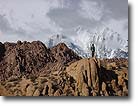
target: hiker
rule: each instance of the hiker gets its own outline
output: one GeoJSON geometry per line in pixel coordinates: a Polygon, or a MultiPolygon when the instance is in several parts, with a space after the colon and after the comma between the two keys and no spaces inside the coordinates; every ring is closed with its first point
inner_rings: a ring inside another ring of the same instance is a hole
{"type": "Polygon", "coordinates": [[[90,48],[92,53],[92,57],[94,57],[95,53],[95,47],[93,43],[90,48]]]}

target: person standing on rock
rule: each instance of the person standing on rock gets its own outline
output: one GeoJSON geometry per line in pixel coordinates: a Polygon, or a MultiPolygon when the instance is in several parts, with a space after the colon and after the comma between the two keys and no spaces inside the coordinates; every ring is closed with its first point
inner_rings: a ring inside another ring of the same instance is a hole
{"type": "Polygon", "coordinates": [[[96,56],[95,55],[95,48],[94,44],[91,44],[90,51],[91,49],[92,57],[96,56]]]}

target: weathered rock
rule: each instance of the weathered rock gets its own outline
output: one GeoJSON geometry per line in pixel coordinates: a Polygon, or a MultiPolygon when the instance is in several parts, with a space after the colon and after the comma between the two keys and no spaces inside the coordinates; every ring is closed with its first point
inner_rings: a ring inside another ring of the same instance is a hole
{"type": "Polygon", "coordinates": [[[79,92],[87,92],[82,90],[84,90],[83,86],[84,87],[86,88],[86,85],[93,90],[95,90],[98,94],[99,90],[99,83],[98,66],[96,62],[93,58],[89,58],[91,59],[83,59],[72,64],[68,67],[67,68],[66,70],[68,74],[72,76],[76,81],[79,89],[79,92]]]}
{"type": "Polygon", "coordinates": [[[32,79],[36,77],[46,75],[51,72],[57,71],[58,72],[64,69],[66,65],[78,60],[82,58],[80,57],[76,54],[63,43],[60,44],[50,49],[47,48],[43,43],[39,41],[35,41],[31,42],[32,43],[26,41],[22,42],[21,41],[17,41],[17,43],[11,43],[7,42],[3,44],[1,42],[0,45],[0,71],[0,80],[5,80],[10,77],[12,76],[16,76],[20,77],[24,75],[28,78],[30,78],[32,79]]]}
{"type": "Polygon", "coordinates": [[[54,94],[54,96],[61,96],[62,92],[59,88],[54,94]]]}
{"type": "Polygon", "coordinates": [[[33,85],[34,84],[30,84],[26,89],[26,96],[33,96],[35,89],[33,85]]]}
{"type": "Polygon", "coordinates": [[[76,61],[81,59],[81,57],[80,57],[74,52],[70,49],[63,43],[61,43],[56,46],[50,49],[50,50],[55,58],[56,58],[57,61],[63,64],[66,64],[71,62],[72,63],[76,61]]]}
{"type": "Polygon", "coordinates": [[[48,85],[46,84],[45,83],[44,88],[42,92],[42,95],[48,95],[48,85]]]}
{"type": "Polygon", "coordinates": [[[33,95],[34,96],[40,96],[40,92],[39,89],[36,89],[33,95]]]}
{"type": "Polygon", "coordinates": [[[90,94],[89,95],[89,90],[87,84],[86,83],[82,83],[82,96],[89,96],[90,94]]]}
{"type": "Polygon", "coordinates": [[[48,94],[49,96],[53,96],[54,91],[52,87],[52,82],[50,80],[48,83],[48,94]]]}

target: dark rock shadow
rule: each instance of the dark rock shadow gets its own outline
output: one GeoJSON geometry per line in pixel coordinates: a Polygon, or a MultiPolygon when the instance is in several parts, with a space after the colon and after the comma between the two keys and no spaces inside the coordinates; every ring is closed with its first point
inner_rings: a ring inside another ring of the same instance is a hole
{"type": "Polygon", "coordinates": [[[116,80],[116,85],[118,85],[118,76],[114,71],[110,70],[105,70],[107,69],[101,66],[99,73],[99,82],[100,80],[99,85],[100,90],[102,90],[102,83],[104,82],[106,85],[106,89],[110,97],[111,96],[116,96],[114,95],[115,93],[115,92],[112,87],[112,86],[107,86],[110,84],[111,85],[111,81],[114,80],[116,80]]]}

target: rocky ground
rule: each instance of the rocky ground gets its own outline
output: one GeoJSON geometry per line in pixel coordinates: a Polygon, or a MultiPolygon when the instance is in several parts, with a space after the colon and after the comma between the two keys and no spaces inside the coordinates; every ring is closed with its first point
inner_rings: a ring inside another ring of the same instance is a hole
{"type": "Polygon", "coordinates": [[[128,59],[116,59],[118,58],[110,59],[106,59],[86,58],[84,59],[80,57],[70,49],[63,43],[61,43],[56,46],[52,48],[47,48],[43,43],[39,41],[29,42],[23,42],[19,41],[16,43],[0,43],[0,95],[7,96],[128,96],[128,59]]]}

